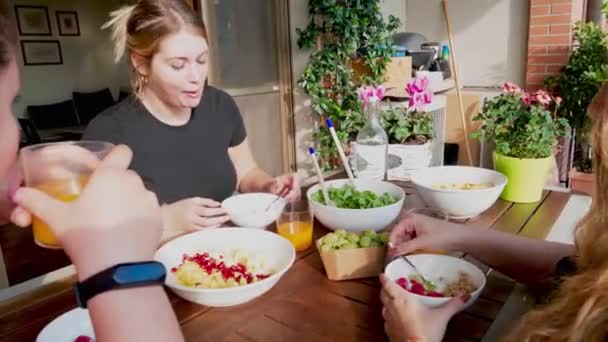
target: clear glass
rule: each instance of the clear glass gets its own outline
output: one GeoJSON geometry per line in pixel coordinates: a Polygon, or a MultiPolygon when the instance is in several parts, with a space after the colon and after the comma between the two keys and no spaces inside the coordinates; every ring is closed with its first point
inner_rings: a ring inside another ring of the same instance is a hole
{"type": "Polygon", "coordinates": [[[380,114],[380,107],[379,102],[368,102],[365,109],[366,117],[366,122],[359,132],[353,147],[353,170],[357,178],[367,179],[384,180],[386,176],[388,145],[388,137],[380,122],[379,116],[380,114]]]}
{"type": "MultiPolygon", "coordinates": [[[[69,202],[77,199],[88,182],[90,176],[98,164],[109,152],[114,147],[111,143],[95,141],[78,141],[76,142],[61,142],[29,146],[21,150],[21,158],[26,186],[38,189],[61,201],[69,202]]],[[[39,218],[33,217],[33,231],[35,243],[43,247],[57,249],[62,248],[49,226],[39,218]]]]}
{"type": "Polygon", "coordinates": [[[313,230],[313,216],[306,201],[301,201],[292,204],[288,204],[281,215],[277,220],[277,230],[278,234],[289,240],[298,252],[307,250],[312,246],[313,230]]]}

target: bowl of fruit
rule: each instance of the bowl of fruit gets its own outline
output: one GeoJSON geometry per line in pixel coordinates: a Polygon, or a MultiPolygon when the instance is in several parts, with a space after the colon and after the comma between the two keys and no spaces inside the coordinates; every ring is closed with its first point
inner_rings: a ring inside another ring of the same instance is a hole
{"type": "Polygon", "coordinates": [[[180,297],[191,302],[214,307],[221,307],[237,305],[251,300],[267,292],[276,284],[292,265],[295,259],[295,250],[288,240],[278,235],[264,230],[232,228],[218,228],[195,232],[182,236],[163,245],[155,254],[155,259],[163,264],[168,271],[165,285],[180,297]]]}
{"type": "Polygon", "coordinates": [[[344,230],[338,230],[332,233],[329,233],[317,240],[316,244],[322,259],[327,276],[331,280],[344,280],[370,277],[379,275],[382,271],[384,265],[386,254],[386,248],[389,238],[388,232],[378,233],[372,230],[368,230],[363,232],[347,232],[344,230]]]}
{"type": "Polygon", "coordinates": [[[344,229],[348,231],[356,231],[361,232],[367,230],[380,231],[392,224],[399,215],[405,199],[405,193],[401,187],[388,182],[369,180],[356,179],[352,186],[347,178],[325,182],[328,192],[330,203],[326,203],[319,183],[307,190],[307,197],[314,216],[326,227],[333,230],[344,229]]]}
{"type": "Polygon", "coordinates": [[[439,254],[418,254],[406,256],[409,260],[423,276],[426,281],[402,258],[397,258],[388,264],[385,270],[385,275],[405,290],[413,294],[424,304],[430,307],[437,307],[443,305],[455,296],[469,296],[466,307],[472,305],[478,298],[486,284],[486,278],[483,272],[477,267],[463,259],[439,254]]]}

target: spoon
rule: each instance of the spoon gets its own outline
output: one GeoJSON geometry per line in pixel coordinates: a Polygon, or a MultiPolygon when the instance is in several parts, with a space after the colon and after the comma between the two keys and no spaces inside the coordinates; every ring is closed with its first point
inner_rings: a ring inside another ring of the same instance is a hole
{"type": "Polygon", "coordinates": [[[323,174],[320,168],[320,167],[317,156],[316,155],[314,147],[310,147],[309,149],[309,153],[313,162],[317,175],[318,180],[321,187],[322,193],[326,204],[330,206],[335,207],[336,205],[329,197],[327,188],[325,184],[323,174]]]}
{"type": "Polygon", "coordinates": [[[429,285],[433,287],[435,287],[435,286],[434,282],[431,281],[426,279],[422,274],[416,267],[409,259],[406,255],[402,255],[401,258],[405,260],[412,268],[416,273],[422,280],[425,284],[425,285],[429,285]]]}
{"type": "Polygon", "coordinates": [[[290,190],[291,189],[287,188],[285,189],[266,207],[265,212],[267,212],[279,199],[284,198],[289,192],[290,190]]]}

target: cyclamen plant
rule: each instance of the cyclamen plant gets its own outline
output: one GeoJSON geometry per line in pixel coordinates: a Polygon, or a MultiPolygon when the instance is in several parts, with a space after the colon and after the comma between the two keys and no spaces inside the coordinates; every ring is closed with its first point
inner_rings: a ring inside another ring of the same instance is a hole
{"type": "Polygon", "coordinates": [[[428,77],[424,76],[410,80],[406,85],[405,89],[409,97],[408,108],[392,108],[384,112],[382,116],[382,123],[389,136],[389,142],[399,144],[424,144],[431,140],[433,136],[433,132],[432,119],[425,109],[428,104],[432,103],[433,94],[429,87],[429,81],[428,77]]]}
{"type": "Polygon", "coordinates": [[[379,86],[371,85],[369,86],[362,86],[357,89],[357,94],[363,105],[364,110],[369,102],[380,102],[385,96],[385,87],[380,85],[379,86]]]}
{"type": "Polygon", "coordinates": [[[472,137],[476,138],[482,141],[489,141],[495,144],[497,153],[508,157],[537,159],[550,157],[553,153],[559,137],[563,136],[568,125],[567,120],[557,117],[556,113],[562,100],[558,97],[554,97],[542,89],[532,94],[524,91],[516,84],[508,82],[503,85],[503,93],[485,103],[481,112],[472,120],[484,122],[477,132],[472,133],[472,137]]]}

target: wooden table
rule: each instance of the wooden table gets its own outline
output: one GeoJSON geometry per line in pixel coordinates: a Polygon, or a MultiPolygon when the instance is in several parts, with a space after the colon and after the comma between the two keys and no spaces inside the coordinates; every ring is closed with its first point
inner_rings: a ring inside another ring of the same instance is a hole
{"type": "MultiPolygon", "coordinates": [[[[291,269],[273,289],[260,298],[239,306],[230,308],[210,308],[187,302],[171,294],[170,298],[188,341],[356,341],[385,340],[379,297],[379,284],[376,278],[337,282],[329,281],[325,276],[321,260],[315,249],[297,254],[297,260],[291,269]]],[[[34,294],[0,306],[0,341],[33,341],[41,329],[57,316],[73,308],[75,303],[71,293],[71,279],[50,286],[34,294]]],[[[478,217],[465,223],[478,229],[494,229],[543,240],[569,199],[568,193],[546,191],[538,204],[512,204],[498,200],[493,207],[478,217]]],[[[479,300],[469,309],[453,318],[448,328],[445,341],[480,341],[490,326],[515,285],[512,281],[490,273],[486,287],[479,300]]],[[[419,208],[425,206],[409,185],[404,184],[407,193],[406,208],[419,208]]],[[[328,231],[317,223],[315,227],[315,237],[323,235],[328,231]]]]}

